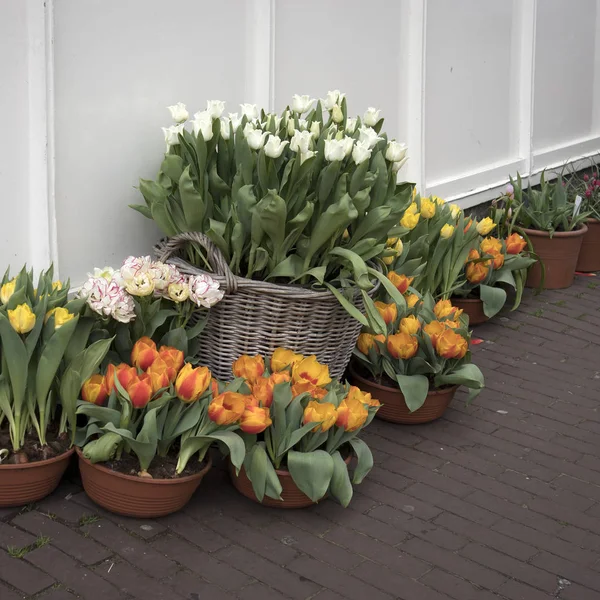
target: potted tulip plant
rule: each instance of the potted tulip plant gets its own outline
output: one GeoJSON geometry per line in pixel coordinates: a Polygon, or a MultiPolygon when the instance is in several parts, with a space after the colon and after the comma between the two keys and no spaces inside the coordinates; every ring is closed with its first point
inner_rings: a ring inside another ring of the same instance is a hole
{"type": "Polygon", "coordinates": [[[346,507],[350,502],[353,492],[352,484],[359,484],[371,469],[373,461],[369,448],[358,436],[361,430],[370,423],[379,406],[379,402],[356,388],[331,379],[327,366],[319,363],[314,356],[305,357],[287,349],[275,349],[267,367],[262,356],[242,356],[232,366],[240,384],[237,402],[246,405],[238,434],[245,439],[246,453],[243,467],[238,474],[231,467],[231,477],[235,486],[243,495],[266,506],[284,508],[300,508],[312,505],[330,495],[346,507]],[[353,453],[357,458],[357,463],[351,480],[349,472],[349,464],[353,453]]]}
{"type": "Polygon", "coordinates": [[[187,503],[212,465],[208,449],[213,442],[227,447],[233,465],[239,470],[244,458],[244,444],[234,432],[243,413],[243,408],[217,423],[213,418],[215,406],[222,407],[222,397],[233,392],[227,386],[221,395],[207,367],[184,363],[184,353],[177,348],[165,346],[158,348],[150,338],[142,338],[134,344],[130,364],[108,365],[105,373],[92,375],[83,385],[76,413],[87,417],[78,430],[77,440],[79,461],[84,489],[90,498],[103,507],[115,513],[142,518],[157,517],[177,511],[187,503]]]}
{"type": "Polygon", "coordinates": [[[41,273],[35,287],[32,273],[24,269],[17,276],[11,279],[8,271],[3,277],[0,290],[0,506],[18,506],[41,499],[53,491],[58,484],[73,452],[72,445],[76,421],[75,411],[77,398],[83,379],[91,375],[103,359],[112,340],[101,340],[91,343],[90,331],[81,317],[84,303],[80,300],[68,300],[69,285],[53,280],[53,268],[41,273]]]}
{"type": "Polygon", "coordinates": [[[406,146],[386,137],[378,110],[370,109],[361,117],[349,118],[345,95],[334,89],[321,101],[297,94],[281,114],[266,113],[255,105],[241,104],[241,112],[224,117],[224,102],[212,101],[191,120],[184,104],[169,107],[176,124],[164,129],[167,152],[155,181],[141,180],[139,187],[146,203],[131,207],[156,222],[168,238],[157,247],[157,256],[174,263],[186,274],[209,270],[227,294],[223,302],[212,311],[201,339],[200,359],[222,378],[230,378],[229,367],[241,353],[270,354],[278,346],[292,347],[299,352],[318,355],[338,377],[344,372],[361,325],[353,319],[362,309],[360,289],[372,294],[376,276],[369,272],[366,264],[383,251],[389,230],[396,225],[409,202],[412,184],[397,182],[398,172],[406,160],[406,146]],[[262,318],[265,301],[277,307],[268,323],[262,318]],[[225,345],[220,334],[225,326],[232,330],[225,345]],[[298,331],[310,331],[310,335],[301,335],[289,324],[298,322],[298,331]]]}
{"type": "Polygon", "coordinates": [[[484,386],[483,375],[477,366],[471,363],[471,355],[469,350],[470,334],[461,316],[462,311],[453,306],[450,300],[445,299],[435,302],[429,293],[409,308],[404,298],[392,289],[389,303],[379,302],[368,310],[370,326],[364,329],[359,338],[350,368],[351,382],[363,391],[377,396],[382,405],[377,414],[379,418],[396,423],[412,424],[429,422],[442,416],[460,384],[470,388],[468,401],[472,400],[484,386]]]}
{"type": "Polygon", "coordinates": [[[486,321],[498,313],[506,303],[507,293],[503,286],[512,287],[516,293],[512,310],[518,308],[522,295],[527,268],[536,262],[536,258],[523,254],[528,242],[515,231],[503,241],[493,236],[480,237],[479,249],[472,249],[469,253],[460,280],[464,280],[462,286],[455,290],[451,299],[454,306],[463,310],[469,318],[469,325],[475,325],[486,321]]]}
{"type": "Polygon", "coordinates": [[[559,289],[569,287],[573,281],[583,237],[587,232],[586,221],[590,213],[577,211],[573,203],[568,201],[566,190],[560,174],[555,183],[548,182],[542,172],[539,191],[530,186],[524,189],[520,175],[514,181],[511,177],[511,187],[493,209],[493,217],[495,222],[501,221],[507,224],[508,232],[516,231],[527,239],[539,260],[530,268],[525,285],[533,288],[559,289]]]}

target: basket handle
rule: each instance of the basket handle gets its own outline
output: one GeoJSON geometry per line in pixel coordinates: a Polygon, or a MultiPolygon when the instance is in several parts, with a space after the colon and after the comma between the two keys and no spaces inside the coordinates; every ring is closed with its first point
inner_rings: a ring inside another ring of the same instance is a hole
{"type": "Polygon", "coordinates": [[[214,274],[221,276],[225,279],[225,293],[229,294],[237,292],[237,282],[235,276],[229,267],[225,258],[219,249],[205,234],[198,232],[184,232],[168,238],[161,250],[158,261],[165,262],[180,250],[189,242],[197,243],[205,249],[207,254],[207,260],[214,274]]]}

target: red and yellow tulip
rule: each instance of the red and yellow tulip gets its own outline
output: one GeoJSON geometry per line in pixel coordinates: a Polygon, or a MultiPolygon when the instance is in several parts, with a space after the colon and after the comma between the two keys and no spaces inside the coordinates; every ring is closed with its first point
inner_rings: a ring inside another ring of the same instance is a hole
{"type": "Polygon", "coordinates": [[[99,374],[95,374],[85,381],[81,390],[81,395],[83,400],[97,405],[103,405],[108,396],[108,392],[105,377],[99,374]]]}
{"type": "Polygon", "coordinates": [[[208,415],[211,420],[219,425],[223,426],[230,425],[239,421],[246,410],[246,403],[244,395],[236,392],[231,392],[227,391],[215,397],[210,403],[208,409],[208,415]]]}
{"type": "Polygon", "coordinates": [[[194,368],[190,363],[186,363],[178,374],[175,384],[175,390],[179,398],[184,402],[189,403],[197,401],[208,388],[211,380],[211,372],[207,367],[203,366],[194,368]]]}
{"type": "Polygon", "coordinates": [[[158,355],[158,353],[155,342],[148,337],[142,337],[134,344],[131,355],[131,361],[134,366],[144,371],[148,369],[158,355]]]}
{"type": "Polygon", "coordinates": [[[235,377],[242,377],[251,383],[253,383],[262,376],[265,370],[264,360],[262,356],[258,355],[251,357],[247,355],[242,355],[232,364],[232,370],[235,377]]]}

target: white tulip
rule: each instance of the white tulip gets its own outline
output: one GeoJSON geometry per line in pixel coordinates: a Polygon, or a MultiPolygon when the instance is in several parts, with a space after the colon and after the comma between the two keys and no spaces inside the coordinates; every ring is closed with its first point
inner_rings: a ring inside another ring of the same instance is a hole
{"type": "Polygon", "coordinates": [[[175,145],[179,145],[179,140],[178,135],[183,133],[184,129],[184,124],[178,124],[180,125],[175,125],[168,128],[161,128],[164,134],[167,150],[168,151],[171,146],[175,145]]]}
{"type": "Polygon", "coordinates": [[[381,111],[376,109],[370,106],[365,113],[363,117],[363,122],[364,120],[365,125],[372,127],[377,123],[379,119],[379,115],[381,111]]]}
{"type": "Polygon", "coordinates": [[[385,155],[386,159],[391,162],[396,162],[401,161],[405,157],[407,152],[407,148],[406,144],[401,143],[394,141],[390,141],[388,144],[385,155]]]}
{"type": "Polygon", "coordinates": [[[325,152],[325,159],[330,162],[341,161],[345,158],[346,154],[346,143],[342,140],[326,140],[325,143],[324,154],[325,152]]]}
{"type": "Polygon", "coordinates": [[[342,138],[343,144],[344,142],[345,156],[348,157],[352,152],[352,151],[354,143],[354,139],[350,137],[346,136],[342,138]]]}
{"type": "Polygon", "coordinates": [[[259,112],[256,104],[240,104],[241,110],[243,115],[247,117],[251,121],[259,117],[259,112]]]}
{"type": "Polygon", "coordinates": [[[184,103],[178,102],[177,104],[166,107],[170,112],[173,119],[175,123],[183,123],[189,118],[189,114],[184,103]]]}
{"type": "Polygon", "coordinates": [[[267,115],[267,118],[266,127],[269,128],[274,121],[275,127],[275,129],[278,130],[282,119],[283,118],[275,114],[271,113],[267,115]]]}
{"type": "Polygon", "coordinates": [[[338,90],[334,90],[327,92],[326,98],[322,99],[321,100],[323,106],[326,110],[331,111],[335,105],[341,103],[345,95],[338,90]]]}
{"type": "Polygon", "coordinates": [[[308,111],[311,107],[314,101],[309,95],[299,95],[295,94],[292,99],[292,110],[298,114],[302,114],[308,111]]]}
{"type": "Polygon", "coordinates": [[[243,118],[239,116],[237,112],[235,113],[229,113],[228,116],[232,124],[234,132],[236,132],[240,125],[243,118]]]}
{"type": "Polygon", "coordinates": [[[222,117],[220,120],[221,125],[220,126],[220,130],[221,136],[223,140],[229,140],[230,138],[230,127],[231,121],[230,119],[226,117],[222,117]]]}
{"type": "Polygon", "coordinates": [[[369,146],[367,142],[358,141],[354,146],[352,152],[352,156],[354,161],[357,165],[361,163],[370,158],[372,150],[369,146]]]}
{"type": "Polygon", "coordinates": [[[254,129],[246,131],[246,127],[244,133],[248,144],[252,149],[257,150],[261,149],[264,145],[265,139],[269,132],[263,132],[259,129],[254,129]]]}
{"type": "Polygon", "coordinates": [[[304,153],[308,152],[310,148],[311,136],[310,132],[306,131],[302,131],[296,130],[293,135],[290,142],[290,149],[295,152],[299,152],[304,153]]]}
{"type": "Polygon", "coordinates": [[[347,120],[345,129],[347,133],[351,134],[355,131],[357,124],[357,118],[348,118],[347,120]]]}
{"type": "Polygon", "coordinates": [[[213,126],[212,119],[206,113],[202,112],[203,113],[196,113],[195,115],[196,119],[192,120],[193,130],[197,136],[201,132],[204,141],[208,141],[212,139],[213,135],[213,126]]]}
{"type": "Polygon", "coordinates": [[[310,158],[311,158],[317,154],[317,153],[318,152],[309,150],[309,151],[302,153],[301,154],[301,164],[302,164],[307,160],[310,158]]]}
{"type": "Polygon", "coordinates": [[[289,142],[284,140],[283,143],[279,137],[274,135],[270,135],[267,142],[264,147],[265,155],[271,158],[279,158],[286,146],[289,142]]]}
{"type": "Polygon", "coordinates": [[[338,124],[342,122],[343,120],[343,113],[339,105],[335,104],[332,109],[331,112],[331,116],[333,121],[338,124]]]}
{"type": "Polygon", "coordinates": [[[298,121],[298,125],[300,130],[308,130],[308,121],[305,119],[300,118],[298,121]]]}
{"type": "Polygon", "coordinates": [[[397,173],[406,162],[408,159],[408,157],[405,157],[400,160],[393,163],[392,168],[393,173],[397,173]]]}
{"type": "Polygon", "coordinates": [[[364,127],[363,125],[360,129],[359,141],[363,142],[367,142],[369,148],[373,148],[377,143],[384,138],[378,136],[374,129],[370,127],[364,127]]]}
{"type": "Polygon", "coordinates": [[[212,118],[211,114],[206,110],[202,110],[204,111],[199,111],[194,114],[194,119],[199,120],[211,120],[212,118]]]}
{"type": "Polygon", "coordinates": [[[207,107],[206,112],[214,119],[220,118],[224,111],[225,107],[225,102],[217,100],[208,100],[207,103],[207,107]]]}
{"type": "Polygon", "coordinates": [[[315,121],[311,124],[310,129],[311,136],[315,139],[319,139],[318,138],[320,134],[320,123],[319,121],[315,121]]]}

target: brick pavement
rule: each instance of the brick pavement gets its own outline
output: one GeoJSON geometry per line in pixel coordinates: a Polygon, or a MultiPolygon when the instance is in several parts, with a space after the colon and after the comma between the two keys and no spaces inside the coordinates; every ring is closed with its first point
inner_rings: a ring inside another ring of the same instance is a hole
{"type": "Polygon", "coordinates": [[[485,372],[487,387],[472,406],[466,407],[460,394],[444,418],[426,426],[402,427],[375,421],[365,436],[374,452],[377,467],[358,489],[350,507],[344,510],[330,500],[306,511],[287,512],[264,509],[236,494],[222,468],[215,468],[203,482],[192,503],[182,512],[160,520],[140,521],[110,515],[92,504],[81,490],[75,471],[48,500],[22,510],[0,509],[0,600],[31,598],[48,600],[99,599],[273,600],[277,599],[314,600],[493,600],[597,600],[600,596],[600,411],[600,278],[580,277],[570,290],[546,292],[536,298],[528,292],[518,313],[505,313],[474,331],[484,342],[474,347],[475,360],[485,372]],[[5,548],[30,548],[21,558],[12,558],[5,548]]]}

